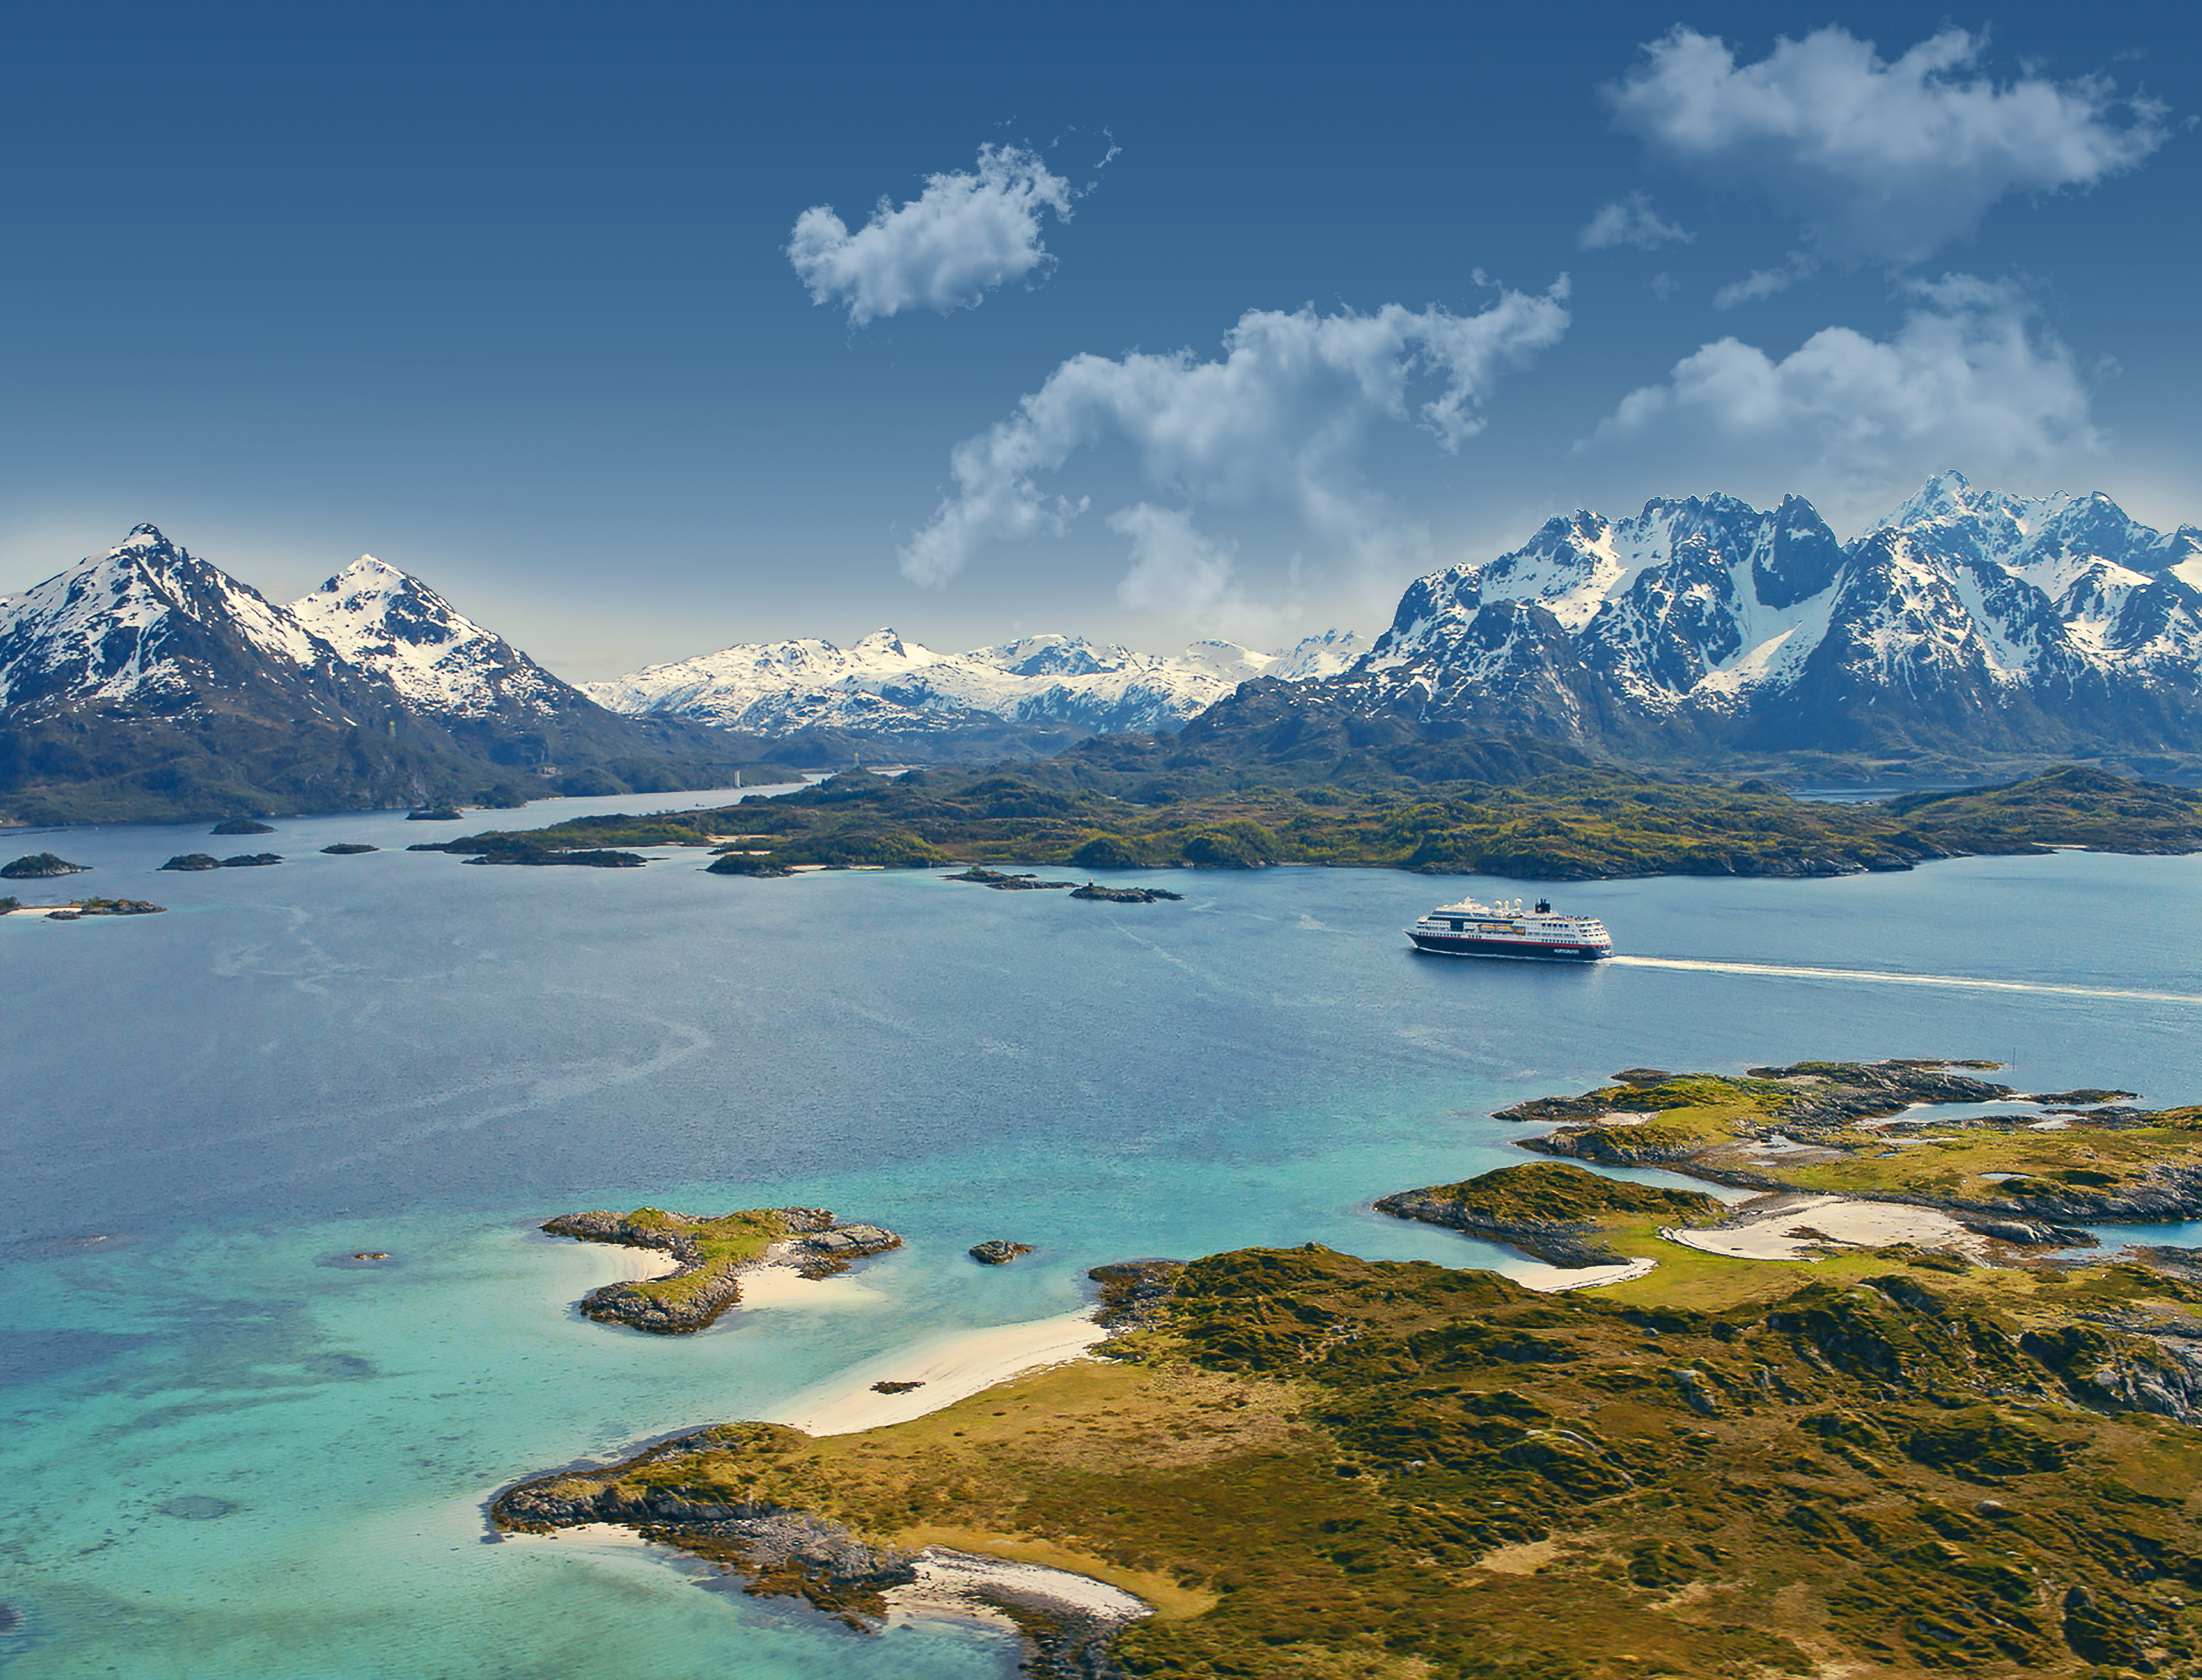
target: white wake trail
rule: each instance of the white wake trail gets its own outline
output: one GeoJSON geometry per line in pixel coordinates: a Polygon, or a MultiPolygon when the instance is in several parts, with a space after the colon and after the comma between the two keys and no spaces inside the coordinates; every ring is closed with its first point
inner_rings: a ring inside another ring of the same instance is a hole
{"type": "Polygon", "coordinates": [[[1606,960],[1616,965],[1774,977],[1825,980],[1921,987],[2202,1005],[2202,995],[2154,991],[1885,971],[1618,955],[1606,960]]]}

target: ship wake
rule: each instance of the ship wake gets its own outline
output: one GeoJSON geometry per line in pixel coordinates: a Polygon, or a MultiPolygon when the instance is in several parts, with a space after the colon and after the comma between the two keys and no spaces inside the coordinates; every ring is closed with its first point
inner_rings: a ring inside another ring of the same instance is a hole
{"type": "Polygon", "coordinates": [[[1764,977],[1893,985],[2027,994],[2156,1002],[2202,1006],[2202,995],[2160,991],[1881,970],[1864,970],[1828,967],[1674,958],[1622,954],[1604,959],[1611,966],[1740,975],[1764,977]]]}

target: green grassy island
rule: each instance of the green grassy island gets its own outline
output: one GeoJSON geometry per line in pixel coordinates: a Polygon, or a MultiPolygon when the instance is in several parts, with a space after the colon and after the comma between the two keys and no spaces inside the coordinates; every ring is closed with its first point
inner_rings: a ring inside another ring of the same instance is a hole
{"type": "Polygon", "coordinates": [[[2062,846],[2155,854],[2202,850],[2202,795],[2070,766],[2004,787],[1855,805],[1802,800],[1765,781],[1729,785],[1674,781],[1615,769],[1568,769],[1504,785],[1472,782],[1294,787],[1257,782],[1218,789],[1206,775],[1108,775],[1089,763],[1052,761],[1007,772],[925,769],[894,779],[854,770],[793,794],[715,810],[648,816],[597,816],[530,831],[488,831],[417,846],[494,862],[525,862],[611,847],[680,846],[714,851],[713,872],[771,876],[804,864],[927,869],[961,862],[1113,869],[1333,864],[1558,881],[1674,874],[1812,876],[1911,868],[1922,862],[1962,855],[2038,853],[2062,846]]]}
{"type": "Polygon", "coordinates": [[[822,1277],[845,1269],[852,1260],[900,1247],[901,1238],[879,1226],[837,1224],[828,1209],[794,1207],[743,1210],[719,1216],[692,1216],[644,1206],[623,1216],[600,1211],[560,1216],[542,1224],[544,1232],[583,1241],[664,1252],[676,1263],[663,1277],[605,1285],[584,1296],[579,1309],[589,1317],[655,1334],[688,1334],[706,1329],[740,1299],[742,1274],[774,1259],[810,1277],[822,1277]]]}
{"type": "MultiPolygon", "coordinates": [[[[1106,1628],[1021,1612],[1039,1674],[1316,1680],[1649,1680],[1649,1677],[2123,1676],[2196,1673],[2202,1641],[2202,1254],[2142,1248],[2100,1262],[1985,1233],[2037,1194],[1976,1194],[2028,1178],[2132,1200],[2149,1184],[2183,1182],[2186,1110],[2129,1111],[2089,1090],[2048,1094],[2022,1116],[2072,1123],[2038,1131],[1987,1120],[1933,1121],[1969,1150],[1947,1182],[1902,1167],[1912,1149],[1840,1151],[1849,1177],[1809,1161],[1745,1207],[1547,1159],[1385,1200],[1386,1211],[1532,1247],[1569,1265],[1636,1256],[1655,1263],[1606,1288],[1538,1294],[1491,1272],[1362,1260],[1313,1245],[1099,1269],[1107,1357],[1030,1374],[907,1423],[816,1439],[780,1424],[726,1424],[658,1446],[623,1464],[519,1484],[496,1502],[500,1525],[540,1530],[609,1519],[721,1561],[760,1593],[792,1595],[865,1626],[930,1547],[1045,1565],[1135,1594],[1152,1613],[1106,1628]],[[1948,1228],[1877,1247],[1842,1239],[1831,1210],[1858,1206],[1948,1228]],[[1735,1244],[1786,1221],[1781,1259],[1735,1244]]],[[[1808,1154],[1930,1106],[2028,1099],[1973,1094],[1989,1064],[1801,1064],[1737,1077],[1636,1070],[1596,1092],[1513,1111],[1569,1133],[1668,1129],[1695,1147],[1737,1150],[1769,1128],[1813,1134],[1808,1154]]]]}

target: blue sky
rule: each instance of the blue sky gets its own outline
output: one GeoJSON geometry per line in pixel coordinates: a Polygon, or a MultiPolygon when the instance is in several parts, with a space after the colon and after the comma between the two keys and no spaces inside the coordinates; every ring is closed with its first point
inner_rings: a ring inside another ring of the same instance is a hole
{"type": "Polygon", "coordinates": [[[1630,511],[1651,493],[1808,494],[1846,532],[1943,465],[2016,490],[2106,489],[2152,523],[2202,521],[2198,451],[2196,25],[2167,6],[2036,7],[1936,20],[1899,7],[864,8],[133,7],[11,9],[0,110],[9,239],[0,275],[0,592],[26,587],[147,519],[273,596],[299,593],[362,551],[415,571],[568,676],[598,676],[743,640],[898,629],[942,647],[1055,628],[1160,648],[1210,632],[1271,645],[1337,622],[1375,628],[1408,577],[1515,543],[1556,510],[1630,511]]]}

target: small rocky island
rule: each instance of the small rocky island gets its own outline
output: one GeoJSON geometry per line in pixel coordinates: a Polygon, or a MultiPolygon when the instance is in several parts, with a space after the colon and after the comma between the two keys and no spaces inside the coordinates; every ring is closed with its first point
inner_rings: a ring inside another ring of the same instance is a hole
{"type": "Polygon", "coordinates": [[[542,1224],[543,1231],[582,1241],[661,1251],[679,1263],[665,1277],[607,1285],[590,1292],[579,1305],[586,1317],[655,1334],[690,1334],[707,1328],[740,1300],[742,1276],[767,1266],[786,1266],[809,1279],[824,1278],[847,1269],[851,1262],[901,1247],[901,1237],[880,1226],[861,1223],[838,1224],[828,1209],[796,1207],[744,1210],[714,1217],[685,1215],[644,1206],[624,1215],[600,1211],[560,1216],[542,1224]]]}
{"type": "Polygon", "coordinates": [[[131,916],[163,913],[167,908],[150,901],[125,899],[92,898],[51,906],[23,906],[14,898],[0,898],[0,913],[37,916],[49,922],[70,923],[91,917],[131,916]]]}
{"type": "Polygon", "coordinates": [[[277,831],[270,825],[249,817],[235,817],[219,822],[209,832],[216,836],[239,836],[268,834],[277,831]]]}
{"type": "Polygon", "coordinates": [[[1089,881],[1069,893],[1073,899],[1127,904],[1150,904],[1164,901],[1182,901],[1183,894],[1165,889],[1141,887],[1111,887],[1089,881]]]}
{"type": "Polygon", "coordinates": [[[706,867],[704,872],[722,875],[736,875],[762,879],[792,878],[795,873],[794,869],[774,862],[768,853],[739,851],[726,851],[706,867]]]}
{"type": "Polygon", "coordinates": [[[158,868],[163,870],[183,872],[195,872],[232,868],[264,867],[281,864],[284,860],[280,855],[272,853],[242,854],[218,859],[205,852],[175,855],[158,868]]]}
{"type": "Polygon", "coordinates": [[[998,1266],[1005,1264],[1020,1257],[1034,1252],[1031,1245],[1002,1239],[992,1239],[978,1243],[967,1250],[970,1258],[984,1264],[998,1266]]]}
{"type": "Polygon", "coordinates": [[[1032,874],[1006,873],[974,864],[960,872],[945,876],[947,881],[980,884],[1000,891],[1059,890],[1073,888],[1077,883],[1069,881],[1043,880],[1032,874]]]}
{"type": "Polygon", "coordinates": [[[321,852],[327,855],[343,856],[362,855],[376,852],[380,849],[374,845],[361,843],[336,843],[321,848],[321,852]]]}
{"type": "Polygon", "coordinates": [[[16,880],[55,878],[88,871],[90,866],[70,863],[48,851],[21,857],[0,868],[0,878],[16,880]]]}

